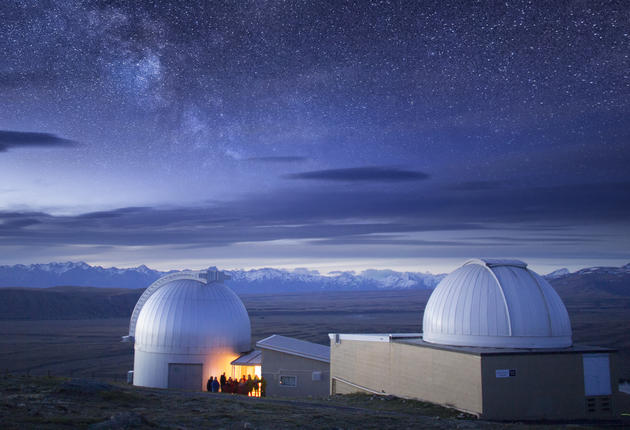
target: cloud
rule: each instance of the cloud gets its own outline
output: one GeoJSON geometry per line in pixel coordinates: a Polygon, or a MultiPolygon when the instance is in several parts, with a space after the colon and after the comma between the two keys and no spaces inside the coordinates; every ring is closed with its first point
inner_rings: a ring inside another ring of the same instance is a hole
{"type": "Polygon", "coordinates": [[[119,217],[123,216],[127,214],[138,213],[144,212],[152,209],[148,207],[127,207],[108,211],[100,211],[81,214],[76,217],[79,219],[98,219],[119,217]]]}
{"type": "Polygon", "coordinates": [[[23,217],[25,218],[20,218],[5,220],[0,223],[0,230],[19,229],[33,225],[39,224],[42,222],[35,218],[23,217]]]}
{"type": "Polygon", "coordinates": [[[70,216],[56,216],[39,212],[0,212],[0,243],[7,246],[90,245],[152,246],[159,245],[200,247],[216,247],[237,244],[286,240],[325,241],[319,245],[356,245],[358,253],[361,245],[396,245],[431,246],[450,249],[468,243],[471,248],[495,244],[554,247],[581,247],[598,240],[586,226],[617,226],[619,241],[623,241],[630,217],[630,183],[596,183],[566,186],[482,191],[471,193],[443,190],[427,190],[410,193],[379,190],[363,191],[304,189],[263,194],[253,194],[240,199],[201,207],[162,208],[158,207],[134,207],[70,216]],[[476,231],[484,235],[469,235],[476,231]]]}
{"type": "Polygon", "coordinates": [[[304,162],[310,159],[308,157],[300,156],[268,156],[264,157],[251,157],[246,159],[246,161],[250,161],[272,163],[283,163],[300,162],[304,162]]]}
{"type": "Polygon", "coordinates": [[[337,181],[364,182],[389,182],[414,181],[428,179],[429,175],[423,172],[384,167],[374,166],[370,167],[347,168],[312,171],[286,175],[284,177],[288,179],[322,180],[337,181]]]}
{"type": "Polygon", "coordinates": [[[0,130],[0,152],[5,152],[12,148],[21,147],[72,147],[76,146],[76,142],[68,139],[62,138],[50,133],[30,132],[24,132],[0,130]]]}
{"type": "Polygon", "coordinates": [[[448,240],[434,240],[406,239],[396,235],[379,234],[377,235],[368,234],[366,235],[346,236],[310,241],[310,244],[317,245],[359,245],[363,246],[368,245],[384,245],[407,246],[451,247],[475,245],[478,246],[491,246],[495,244],[490,242],[485,243],[468,241],[462,240],[458,241],[448,240]]]}

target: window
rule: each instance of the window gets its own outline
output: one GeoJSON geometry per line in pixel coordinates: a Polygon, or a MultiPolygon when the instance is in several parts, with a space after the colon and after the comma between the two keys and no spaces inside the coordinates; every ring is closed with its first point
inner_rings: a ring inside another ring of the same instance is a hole
{"type": "Polygon", "coordinates": [[[313,371],[312,374],[312,381],[321,381],[322,372],[320,371],[313,371]]]}
{"type": "Polygon", "coordinates": [[[297,385],[297,377],[295,376],[291,376],[281,375],[279,378],[279,383],[281,386],[292,387],[296,387],[297,385]]]}

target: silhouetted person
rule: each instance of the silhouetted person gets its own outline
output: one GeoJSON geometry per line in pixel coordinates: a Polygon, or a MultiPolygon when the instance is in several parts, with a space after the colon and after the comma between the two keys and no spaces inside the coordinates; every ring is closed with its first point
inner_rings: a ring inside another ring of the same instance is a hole
{"type": "Polygon", "coordinates": [[[266,387],[267,381],[263,378],[261,378],[261,397],[265,397],[266,395],[266,387]]]}
{"type": "Polygon", "coordinates": [[[212,387],[213,377],[211,376],[207,382],[206,387],[207,391],[210,392],[212,391],[212,387]]]}
{"type": "Polygon", "coordinates": [[[211,385],[211,389],[213,393],[215,393],[219,392],[220,386],[220,384],[217,378],[214,378],[212,381],[211,385]]]}
{"type": "Polygon", "coordinates": [[[234,388],[234,382],[231,376],[227,381],[226,384],[226,392],[229,393],[234,393],[233,386],[234,388]]]}
{"type": "Polygon", "coordinates": [[[237,389],[238,394],[245,395],[247,395],[247,385],[245,376],[243,375],[241,379],[238,384],[238,391],[237,389]]]}
{"type": "Polygon", "coordinates": [[[221,392],[224,392],[227,381],[225,374],[225,372],[223,372],[223,373],[220,377],[220,382],[221,392]]]}
{"type": "Polygon", "coordinates": [[[253,379],[254,385],[254,390],[255,396],[259,396],[260,388],[260,380],[258,376],[256,374],[253,379]]]}
{"type": "Polygon", "coordinates": [[[254,389],[254,382],[249,373],[246,382],[247,394],[248,396],[252,395],[252,393],[254,389]]]}

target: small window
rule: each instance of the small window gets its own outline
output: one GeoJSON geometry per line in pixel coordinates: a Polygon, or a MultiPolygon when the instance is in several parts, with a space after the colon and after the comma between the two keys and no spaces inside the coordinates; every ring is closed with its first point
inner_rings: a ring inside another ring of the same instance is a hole
{"type": "Polygon", "coordinates": [[[297,385],[297,377],[295,376],[289,376],[281,375],[279,379],[279,384],[283,386],[290,387],[296,387],[297,385]]]}
{"type": "Polygon", "coordinates": [[[320,371],[313,371],[312,374],[312,381],[321,381],[322,372],[320,371]]]}
{"type": "Polygon", "coordinates": [[[336,344],[340,344],[341,342],[340,334],[335,334],[335,342],[336,344]]]}

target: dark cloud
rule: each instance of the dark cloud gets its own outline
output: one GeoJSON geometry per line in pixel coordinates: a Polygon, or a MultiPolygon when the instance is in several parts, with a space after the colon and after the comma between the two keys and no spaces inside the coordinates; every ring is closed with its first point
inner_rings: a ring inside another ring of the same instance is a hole
{"type": "Polygon", "coordinates": [[[50,133],[30,132],[25,132],[0,130],[0,152],[4,152],[12,148],[21,147],[71,147],[76,146],[76,142],[68,139],[62,138],[50,133]]]}
{"type": "Polygon", "coordinates": [[[247,158],[246,161],[251,161],[267,163],[283,163],[304,162],[310,159],[308,157],[300,156],[267,156],[265,157],[255,157],[247,158]]]}
{"type": "Polygon", "coordinates": [[[38,219],[34,218],[26,216],[27,217],[20,217],[14,216],[13,219],[9,218],[8,220],[4,220],[0,225],[0,230],[20,229],[26,227],[33,225],[39,224],[42,222],[38,219]]]}
{"type": "Polygon", "coordinates": [[[602,241],[598,238],[588,237],[560,237],[554,236],[544,237],[536,236],[522,237],[492,236],[486,237],[474,237],[475,240],[483,240],[497,242],[502,242],[515,244],[520,242],[537,243],[576,244],[602,241]]]}
{"type": "Polygon", "coordinates": [[[368,235],[344,236],[313,241],[309,242],[314,245],[383,245],[410,246],[422,246],[445,247],[458,247],[475,245],[476,246],[492,246],[496,244],[489,242],[484,243],[475,241],[453,240],[455,241],[441,240],[432,240],[404,239],[399,236],[378,234],[380,235],[368,235]]]}
{"type": "Polygon", "coordinates": [[[149,211],[152,208],[146,207],[127,207],[108,211],[101,211],[93,212],[82,214],[77,216],[77,218],[82,219],[94,219],[111,218],[120,217],[127,214],[137,213],[149,211]]]}
{"type": "Polygon", "coordinates": [[[283,177],[290,179],[323,180],[333,181],[368,182],[387,182],[414,181],[428,179],[429,175],[424,172],[405,170],[394,168],[373,166],[373,167],[343,168],[304,172],[286,175],[283,177]]]}
{"type": "Polygon", "coordinates": [[[205,207],[160,208],[142,207],[127,208],[70,216],[55,216],[43,213],[0,212],[0,242],[9,245],[52,245],[75,244],[104,245],[175,245],[203,247],[288,239],[301,239],[331,245],[406,245],[444,247],[465,246],[516,246],[543,242],[547,246],[580,246],[591,241],[582,226],[606,223],[610,225],[626,225],[630,216],[630,183],[599,183],[556,187],[481,191],[475,194],[431,191],[409,193],[374,190],[358,192],[341,191],[329,192],[321,191],[281,192],[262,195],[252,195],[236,201],[220,203],[205,207]],[[482,236],[461,235],[461,239],[454,240],[460,232],[483,231],[491,232],[498,227],[512,232],[510,237],[487,233],[482,236]],[[431,233],[431,239],[403,236],[407,233],[431,233]],[[436,237],[437,232],[445,232],[445,238],[436,237]]]}

